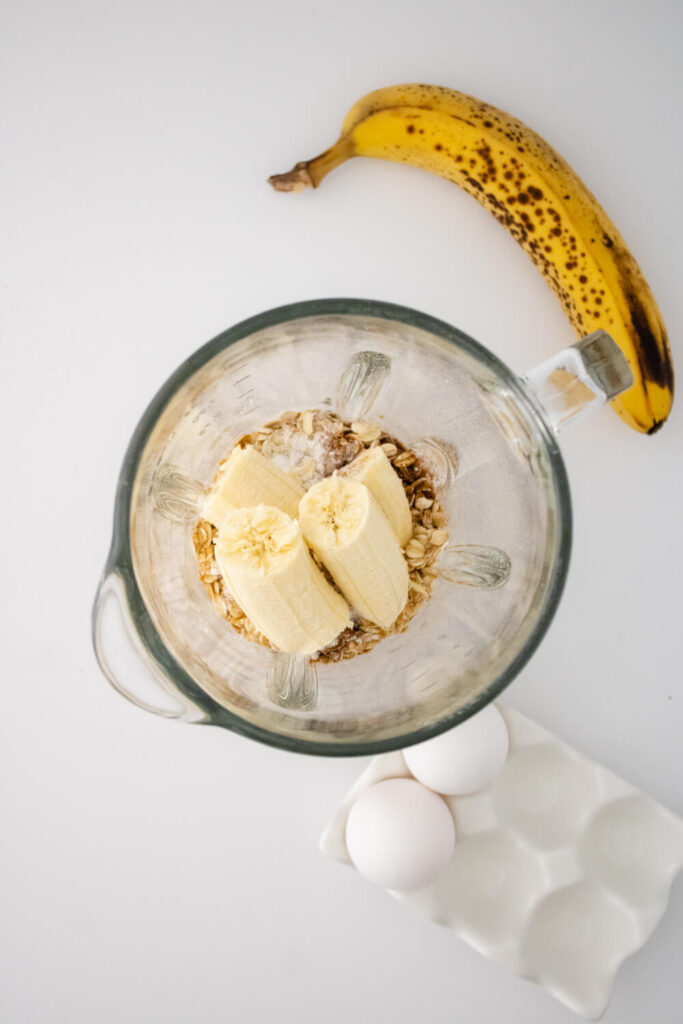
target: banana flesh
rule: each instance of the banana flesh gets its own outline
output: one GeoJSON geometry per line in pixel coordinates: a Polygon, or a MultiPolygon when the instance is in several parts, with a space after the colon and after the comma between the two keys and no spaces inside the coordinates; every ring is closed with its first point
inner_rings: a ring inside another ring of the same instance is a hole
{"type": "Polygon", "coordinates": [[[328,646],[342,630],[351,625],[347,602],[329,583],[315,563],[306,545],[299,524],[280,509],[259,504],[252,508],[233,509],[222,516],[215,547],[215,559],[235,599],[256,628],[280,651],[294,655],[312,654],[328,646]]]}
{"type": "Polygon", "coordinates": [[[251,446],[235,448],[221,469],[204,505],[203,517],[219,528],[226,515],[236,508],[249,508],[261,503],[278,509],[295,519],[298,514],[298,505],[305,491],[293,475],[275,464],[251,446]]]}
{"type": "Polygon", "coordinates": [[[412,515],[402,482],[383,450],[378,446],[364,451],[343,469],[342,473],[358,481],[366,486],[388,520],[397,537],[401,548],[405,547],[412,535],[413,529],[412,515]]]}
{"type": "Polygon", "coordinates": [[[312,486],[300,502],[299,519],[304,536],[352,607],[365,618],[385,629],[391,627],[407,603],[409,582],[408,569],[396,536],[387,518],[365,485],[356,480],[333,475],[312,486]]]}
{"type": "Polygon", "coordinates": [[[674,391],[673,370],[665,326],[653,295],[639,267],[613,223],[574,171],[540,136],[509,114],[452,89],[420,84],[410,84],[380,89],[362,98],[347,114],[339,141],[315,159],[299,163],[287,174],[273,176],[269,181],[279,191],[298,191],[307,186],[317,187],[329,172],[350,157],[365,156],[407,163],[443,176],[468,192],[498,220],[523,247],[559,299],[579,337],[602,328],[615,340],[629,363],[634,379],[633,385],[611,402],[617,413],[632,429],[651,434],[659,429],[670,413],[674,391]]]}

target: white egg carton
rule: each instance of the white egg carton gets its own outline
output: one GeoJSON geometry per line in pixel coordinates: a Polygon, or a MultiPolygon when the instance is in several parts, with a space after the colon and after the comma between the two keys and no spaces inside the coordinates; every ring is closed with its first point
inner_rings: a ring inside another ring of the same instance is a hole
{"type": "MultiPolygon", "coordinates": [[[[683,863],[683,822],[656,802],[514,710],[498,705],[510,733],[510,756],[488,789],[470,796],[443,797],[454,817],[457,837],[454,854],[446,871],[432,884],[415,891],[399,893],[388,890],[393,897],[449,929],[493,961],[538,984],[578,1014],[594,1021],[606,1011],[618,967],[648,940],[666,909],[670,887],[683,863]]],[[[369,786],[386,778],[412,777],[401,752],[376,757],[354,785],[322,836],[320,849],[329,857],[351,865],[345,839],[346,821],[353,802],[369,786]]]]}

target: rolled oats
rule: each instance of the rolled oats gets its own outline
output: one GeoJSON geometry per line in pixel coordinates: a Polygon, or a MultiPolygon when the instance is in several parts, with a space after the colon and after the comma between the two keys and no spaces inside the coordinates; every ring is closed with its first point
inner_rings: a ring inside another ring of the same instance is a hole
{"type": "Polygon", "coordinates": [[[313,433],[313,412],[308,409],[303,415],[301,419],[302,427],[305,434],[310,437],[313,433]]]}
{"type": "Polygon", "coordinates": [[[351,424],[352,430],[361,441],[368,445],[372,442],[378,440],[381,436],[382,432],[380,426],[372,422],[357,421],[351,424]]]}
{"type": "Polygon", "coordinates": [[[422,495],[416,499],[414,504],[416,509],[423,511],[432,507],[433,503],[432,499],[428,498],[422,495]]]}

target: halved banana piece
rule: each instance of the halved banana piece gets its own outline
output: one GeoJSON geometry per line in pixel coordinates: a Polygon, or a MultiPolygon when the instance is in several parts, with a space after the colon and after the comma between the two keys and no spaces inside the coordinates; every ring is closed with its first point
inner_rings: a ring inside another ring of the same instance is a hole
{"type": "Polygon", "coordinates": [[[220,521],[215,548],[215,558],[235,599],[256,628],[280,651],[291,654],[311,654],[326,647],[351,623],[346,601],[328,582],[314,561],[305,543],[299,524],[279,509],[260,504],[254,507],[230,510],[220,521]]]}
{"type": "Polygon", "coordinates": [[[359,455],[341,471],[343,475],[352,477],[366,486],[386,516],[399,541],[401,548],[405,547],[412,535],[413,527],[412,515],[402,482],[387,456],[380,446],[367,449],[359,455]]]}
{"type": "Polygon", "coordinates": [[[312,486],[300,502],[299,513],[301,527],[305,539],[318,556],[352,607],[368,620],[386,629],[390,628],[407,603],[409,580],[407,566],[396,536],[387,518],[365,485],[355,480],[334,475],[312,486]]]}
{"type": "Polygon", "coordinates": [[[217,479],[210,491],[203,509],[203,517],[219,528],[224,517],[233,509],[253,507],[261,503],[279,509],[295,519],[298,514],[298,504],[305,491],[292,474],[273,463],[252,446],[235,449],[221,469],[217,479]]]}

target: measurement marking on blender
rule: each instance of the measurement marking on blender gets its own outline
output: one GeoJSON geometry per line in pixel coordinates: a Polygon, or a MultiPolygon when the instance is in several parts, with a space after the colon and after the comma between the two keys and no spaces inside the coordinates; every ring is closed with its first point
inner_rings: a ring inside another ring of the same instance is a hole
{"type": "Polygon", "coordinates": [[[255,396],[254,388],[239,396],[238,415],[241,416],[245,416],[258,408],[258,402],[255,396]]]}
{"type": "Polygon", "coordinates": [[[233,382],[233,386],[236,386],[240,384],[249,379],[250,379],[251,374],[246,374],[246,375],[233,382]]]}
{"type": "Polygon", "coordinates": [[[400,666],[401,670],[401,671],[406,670],[413,666],[416,662],[415,658],[412,659],[412,660],[400,666]]]}

